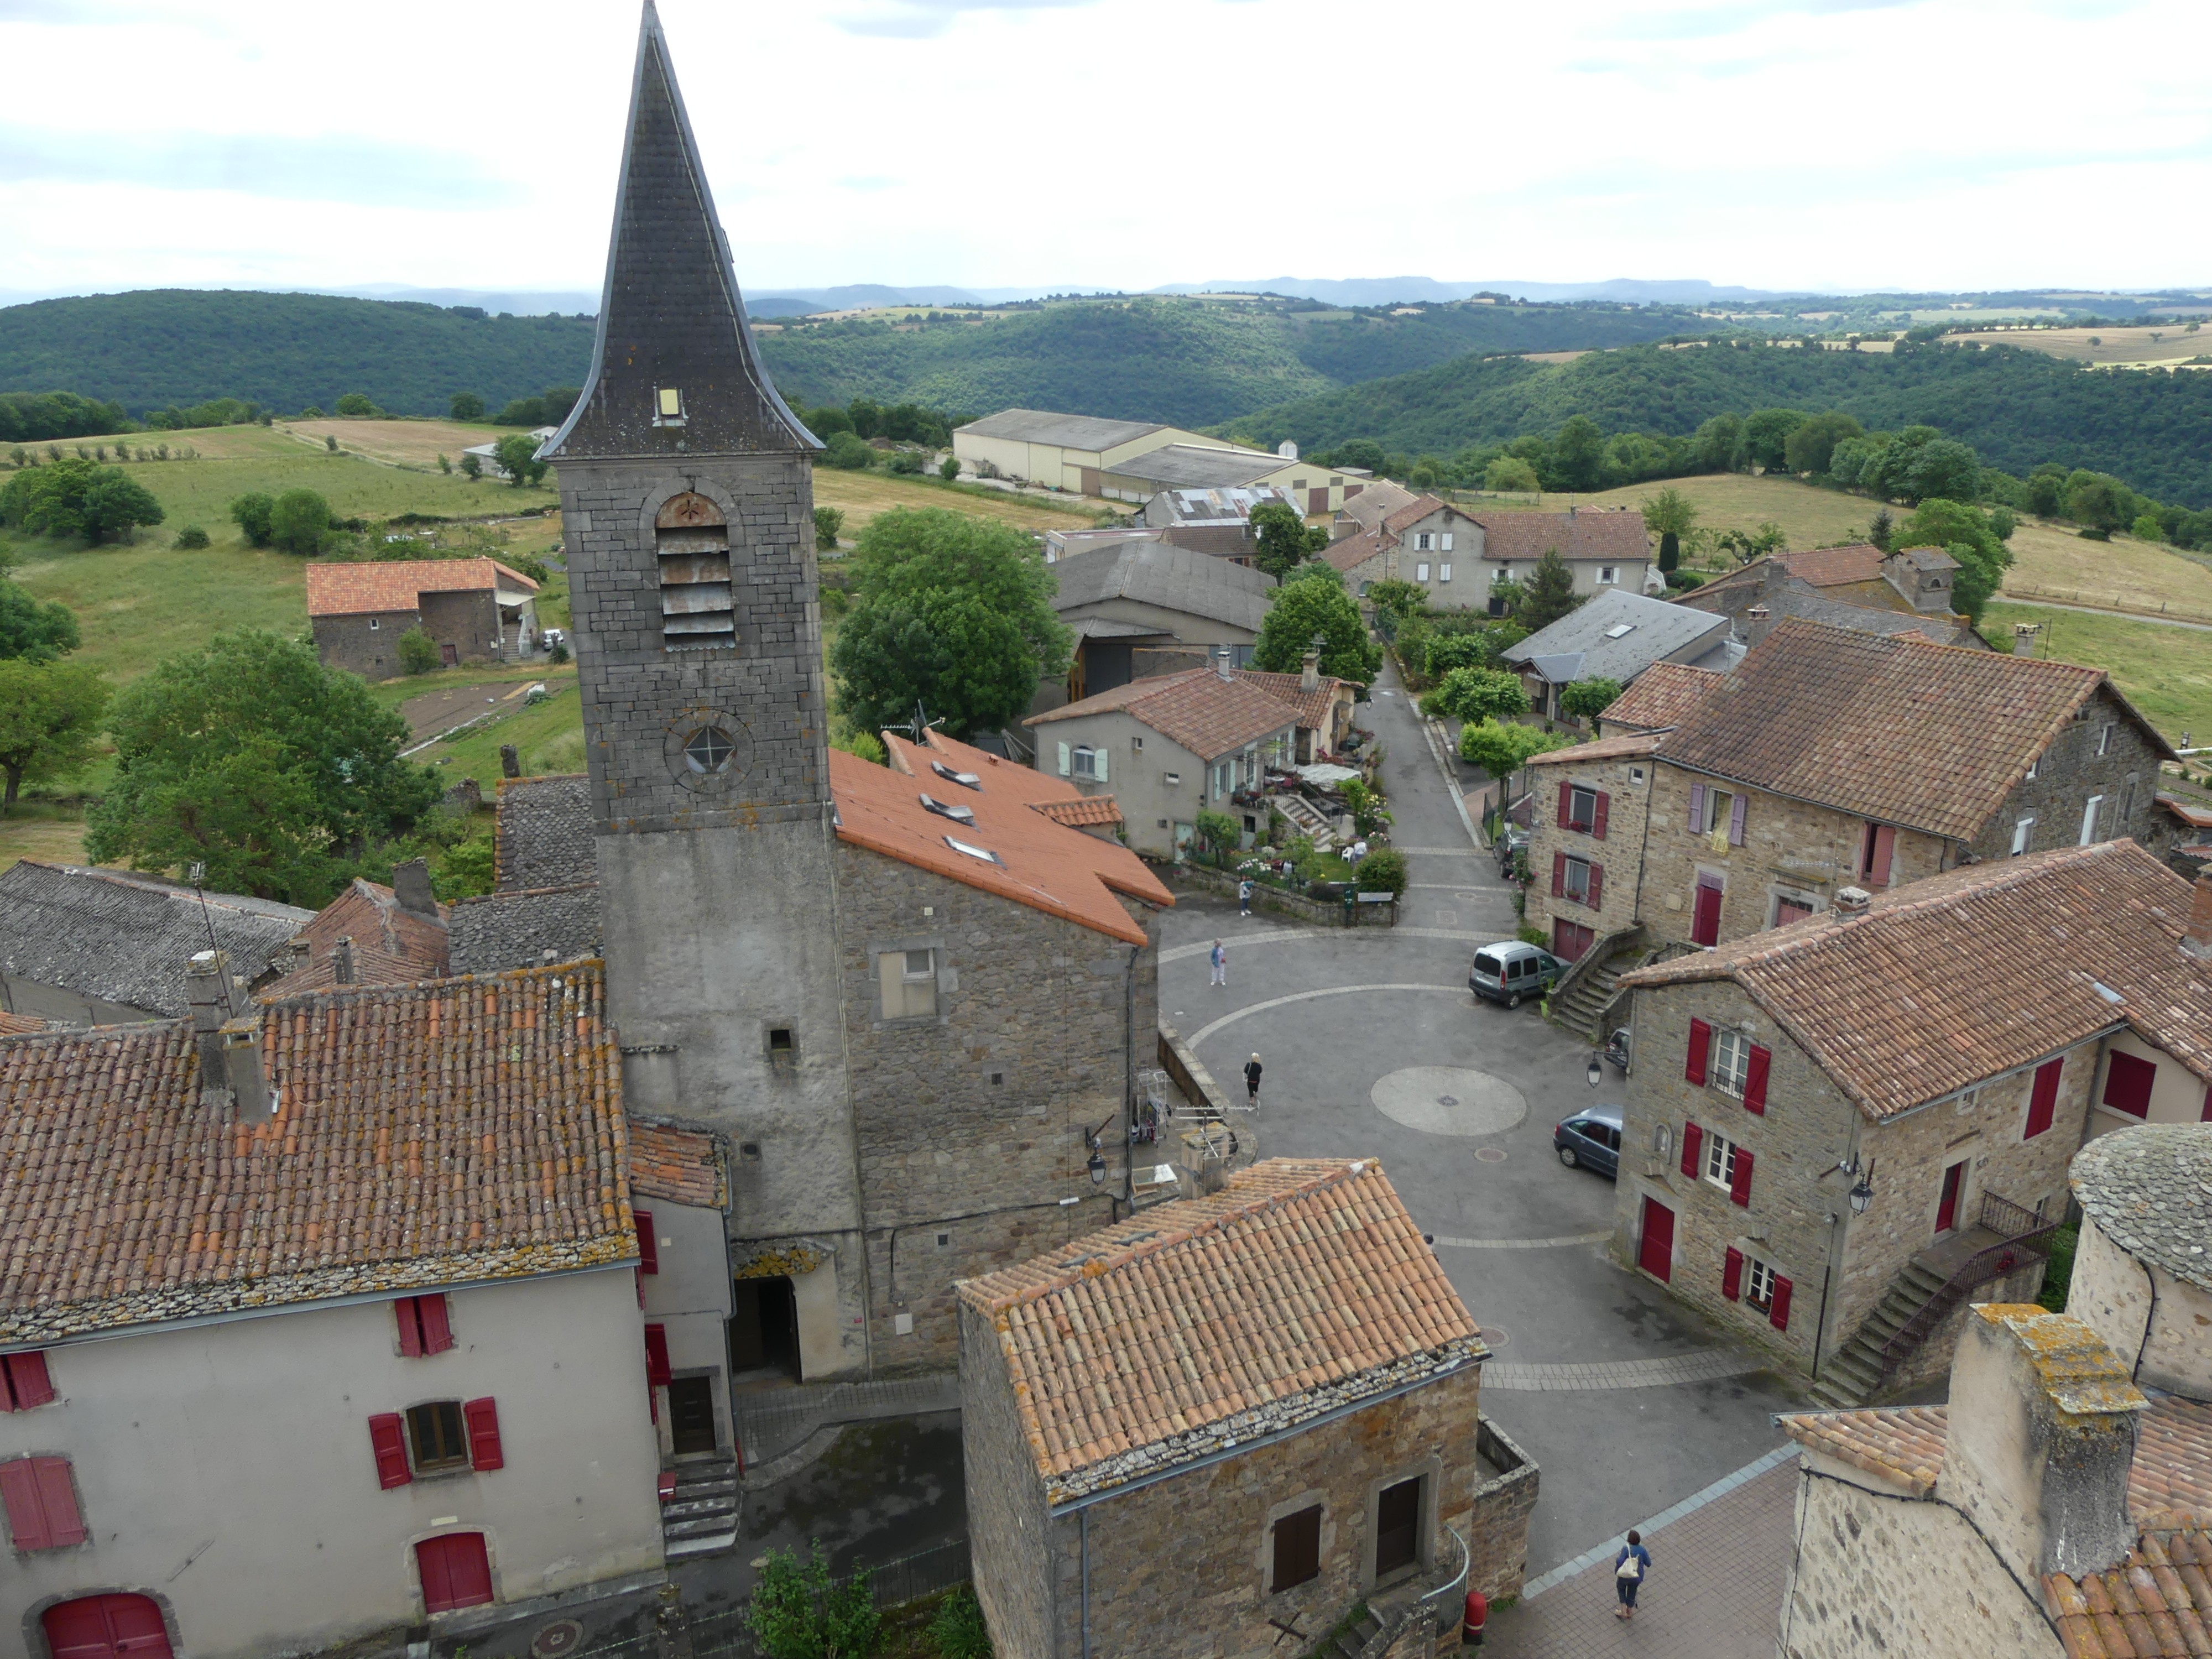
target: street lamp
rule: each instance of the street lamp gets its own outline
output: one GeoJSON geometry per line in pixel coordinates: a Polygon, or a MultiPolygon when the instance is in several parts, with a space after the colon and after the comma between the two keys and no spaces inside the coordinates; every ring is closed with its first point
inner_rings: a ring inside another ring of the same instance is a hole
{"type": "Polygon", "coordinates": [[[1864,1172],[1847,1195],[1849,1203],[1855,1214],[1863,1215],[1868,1212],[1875,1195],[1872,1177],[1874,1161],[1870,1159],[1864,1172]]]}
{"type": "Polygon", "coordinates": [[[1594,1049],[1587,1066],[1586,1077],[1589,1085],[1594,1090],[1601,1086],[1602,1079],[1601,1057],[1598,1051],[1594,1049]]]}
{"type": "Polygon", "coordinates": [[[1108,1167],[1102,1152],[1094,1151],[1087,1161],[1087,1167],[1091,1182],[1095,1185],[1103,1185],[1107,1178],[1108,1167]]]}

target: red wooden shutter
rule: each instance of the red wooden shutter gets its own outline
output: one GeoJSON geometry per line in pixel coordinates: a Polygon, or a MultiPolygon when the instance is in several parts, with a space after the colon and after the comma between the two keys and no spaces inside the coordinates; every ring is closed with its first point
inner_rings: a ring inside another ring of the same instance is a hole
{"type": "Polygon", "coordinates": [[[410,1483],[412,1477],[405,1450],[403,1418],[398,1413],[386,1413],[371,1415],[368,1423],[380,1487],[389,1489],[410,1483]]]}
{"type": "Polygon", "coordinates": [[[1603,877],[1602,866],[1593,863],[1589,868],[1586,904],[1594,910],[1601,907],[1603,877]]]}
{"type": "Polygon", "coordinates": [[[465,1402],[463,1409],[469,1440],[471,1467],[479,1473],[503,1468],[503,1453],[495,1399],[484,1397],[465,1402]]]}
{"type": "Polygon", "coordinates": [[[2109,1054],[2103,1104],[2139,1118],[2146,1116],[2157,1072],[2156,1063],[2117,1051],[2109,1054]]]}
{"type": "Polygon", "coordinates": [[[1733,1247],[1725,1249],[1723,1293],[1727,1299],[1733,1301],[1740,1300],[1741,1276],[1744,1260],[1741,1251],[1733,1247]]]}
{"type": "Polygon", "coordinates": [[[672,1379],[665,1324],[647,1323],[644,1328],[648,1364],[648,1380],[653,1386],[665,1385],[672,1379]]]}
{"type": "Polygon", "coordinates": [[[0,1410],[25,1410],[55,1400],[43,1352],[33,1351],[8,1356],[0,1361],[0,1410]]]}
{"type": "Polygon", "coordinates": [[[1551,894],[1555,896],[1564,896],[1564,881],[1565,864],[1565,854],[1555,851],[1551,879],[1551,894]]]}
{"type": "Polygon", "coordinates": [[[1606,838],[1608,817],[1609,795],[1607,792],[1600,791],[1595,793],[1595,803],[1591,833],[1594,838],[1602,840],[1606,838]]]}
{"type": "Polygon", "coordinates": [[[1778,1275],[1775,1280],[1769,1322],[1775,1329],[1787,1331],[1790,1304],[1794,1285],[1791,1279],[1778,1275]]]}
{"type": "Polygon", "coordinates": [[[1744,1108],[1755,1114],[1764,1115],[1771,1055],[1768,1048],[1755,1044],[1750,1045],[1743,1101],[1744,1108]]]}
{"type": "Polygon", "coordinates": [[[1680,1169],[1683,1175],[1694,1180],[1699,1174],[1702,1130],[1695,1122],[1686,1122],[1683,1131],[1680,1169]]]}
{"type": "Polygon", "coordinates": [[[2056,1104],[2065,1059],[2062,1056],[2037,1067],[2022,1139],[2032,1139],[2048,1130],[2054,1121],[2056,1104]]]}
{"type": "Polygon", "coordinates": [[[1571,784],[1563,781],[1559,787],[1557,826],[1562,829],[1569,828],[1571,811],[1571,784]]]}
{"type": "Polygon", "coordinates": [[[432,1293],[416,1297],[421,1328],[422,1352],[434,1354],[452,1349],[456,1345],[451,1334],[447,1302],[444,1293],[432,1293]]]}
{"type": "Polygon", "coordinates": [[[1736,1206],[1747,1207],[1751,1190],[1753,1158],[1749,1150],[1739,1147],[1735,1151],[1730,1192],[1732,1200],[1736,1206]]]}
{"type": "Polygon", "coordinates": [[[0,1504],[4,1504],[9,1535],[15,1548],[27,1553],[52,1547],[33,1458],[19,1458],[0,1463],[0,1504]]]}
{"type": "Polygon", "coordinates": [[[2201,1121],[2212,1124],[2212,1087],[2208,1087],[2201,1113],[2201,1121]]]}
{"type": "Polygon", "coordinates": [[[468,1532],[424,1540],[416,1546],[426,1611],[435,1613],[487,1604],[493,1601],[488,1553],[482,1533],[468,1532]]]}
{"type": "Polygon", "coordinates": [[[1874,832],[1874,844],[1869,878],[1873,885],[1878,888],[1886,888],[1889,884],[1893,861],[1896,831],[1892,826],[1877,826],[1874,832]]]}
{"type": "Polygon", "coordinates": [[[1701,1087],[1706,1085],[1711,1034],[1710,1024],[1694,1017],[1690,1022],[1685,1075],[1686,1081],[1701,1087]]]}
{"type": "Polygon", "coordinates": [[[1728,832],[1729,845],[1743,846],[1748,797],[1740,792],[1734,796],[1728,832]]]}
{"type": "Polygon", "coordinates": [[[83,1543],[87,1535],[76,1500],[70,1461],[65,1457],[35,1457],[31,1460],[45,1513],[45,1519],[51,1547],[64,1547],[83,1543]]]}
{"type": "Polygon", "coordinates": [[[658,1242],[654,1231],[653,1212],[640,1210],[634,1212],[641,1255],[641,1272],[648,1274],[658,1274],[658,1242]]]}
{"type": "Polygon", "coordinates": [[[394,1308],[399,1335],[400,1352],[403,1357],[419,1357],[424,1352],[416,1297],[401,1297],[395,1302],[394,1308]]]}

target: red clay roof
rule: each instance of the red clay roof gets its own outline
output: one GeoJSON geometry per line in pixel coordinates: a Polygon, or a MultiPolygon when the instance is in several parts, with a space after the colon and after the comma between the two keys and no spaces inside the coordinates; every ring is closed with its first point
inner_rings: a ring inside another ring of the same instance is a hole
{"type": "Polygon", "coordinates": [[[1112,794],[1063,801],[1031,802],[1031,808],[1057,823],[1073,827],[1119,823],[1124,821],[1124,817],[1112,794]]]}
{"type": "Polygon", "coordinates": [[[2044,1602],[2069,1659],[2200,1659],[2212,1653],[2212,1535],[2201,1528],[2161,1534],[2146,1530],[2124,1565],[2075,1580],[2063,1573],[2044,1576],[2044,1602]]]}
{"type": "Polygon", "coordinates": [[[1869,582],[1883,580],[1882,550],[1867,543],[1843,546],[1785,552],[1771,556],[1790,575],[1817,587],[1869,582]]]}
{"type": "Polygon", "coordinates": [[[656,1199],[697,1207],[721,1207],[727,1195],[714,1139],[708,1134],[647,1122],[634,1116],[629,1119],[629,1168],[632,1198],[656,1199]]]}
{"type": "Polygon", "coordinates": [[[961,1299],[992,1322],[1036,1468],[1059,1492],[1103,1487],[1298,1422],[1393,1383],[1443,1373],[1485,1355],[1480,1332],[1387,1176],[1374,1160],[1277,1158],[1238,1171],[1213,1195],[1171,1202],[1026,1262],[962,1283],[961,1299]]]}
{"type": "Polygon", "coordinates": [[[1209,762],[1270,733],[1300,724],[1298,710],[1266,690],[1242,678],[1223,678],[1210,667],[1134,681],[1026,720],[1030,726],[1103,713],[1121,711],[1209,762]]]}
{"type": "Polygon", "coordinates": [[[1161,907],[1173,905],[1173,896],[1137,856],[1122,846],[1066,826],[1030,809],[1038,800],[1069,799],[1078,793],[1042,774],[933,734],[928,750],[889,732],[883,737],[893,765],[880,768],[842,750],[830,750],[830,780],[840,839],[1139,945],[1146,942],[1146,929],[1131,917],[1116,894],[1161,907]],[[979,778],[976,788],[939,777],[929,767],[932,757],[979,778]],[[973,823],[958,822],[922,806],[924,793],[945,805],[969,810],[973,823]],[[996,859],[975,858],[950,844],[953,841],[988,852],[996,859]]]}
{"type": "Polygon", "coordinates": [[[1449,505],[1441,499],[1427,493],[1415,497],[1412,501],[1394,510],[1382,520],[1381,527],[1386,534],[1395,538],[1401,536],[1408,527],[1449,505]]]}
{"type": "Polygon", "coordinates": [[[46,1030],[51,1023],[44,1018],[0,1011],[0,1037],[24,1035],[46,1030]]]}
{"type": "Polygon", "coordinates": [[[418,610],[420,593],[491,590],[502,585],[535,594],[537,583],[489,557],[443,560],[311,563],[305,569],[308,613],[311,617],[399,612],[418,610]]]}
{"type": "Polygon", "coordinates": [[[1302,728],[1327,732],[1340,688],[1359,684],[1322,675],[1314,690],[1304,689],[1300,674],[1243,669],[1236,671],[1239,678],[1257,685],[1291,706],[1297,712],[1297,724],[1302,728]]]}
{"type": "Polygon", "coordinates": [[[1640,513],[1632,510],[1581,509],[1571,513],[1487,511],[1474,516],[1485,530],[1483,557],[1487,560],[1536,561],[1554,547],[1565,560],[1617,559],[1630,562],[1649,559],[1650,545],[1640,513]]]}
{"type": "Polygon", "coordinates": [[[335,984],[334,948],[341,939],[351,938],[354,946],[353,984],[394,984],[442,977],[451,970],[447,933],[442,919],[437,921],[401,909],[392,889],[356,878],[339,897],[326,907],[294,938],[309,947],[301,966],[265,989],[264,997],[287,996],[335,984]]]}
{"type": "Polygon", "coordinates": [[[1722,683],[1724,677],[1720,672],[1662,661],[1650,665],[1598,718],[1602,722],[1655,731],[1678,726],[1693,708],[1722,683]]]}
{"type": "Polygon", "coordinates": [[[1380,554],[1387,544],[1384,537],[1376,531],[1366,531],[1334,541],[1320,556],[1341,574],[1346,574],[1380,554]]]}

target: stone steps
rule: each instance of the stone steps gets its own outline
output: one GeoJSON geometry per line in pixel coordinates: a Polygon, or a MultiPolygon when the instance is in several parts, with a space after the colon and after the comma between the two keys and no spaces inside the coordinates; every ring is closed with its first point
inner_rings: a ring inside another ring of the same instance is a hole
{"type": "Polygon", "coordinates": [[[739,1499],[735,1459],[717,1459],[677,1466],[675,1493],[661,1505],[665,1554],[671,1559],[708,1553],[732,1547],[736,1540],[739,1499]]]}
{"type": "Polygon", "coordinates": [[[1885,1379],[1883,1348],[1943,1287],[1945,1280],[1918,1263],[1910,1263],[1892,1285],[1884,1298],[1844,1346],[1829,1359],[1812,1392],[1814,1399],[1832,1409],[1857,1409],[1879,1391],[1885,1379]]]}
{"type": "Polygon", "coordinates": [[[1337,841],[1335,830],[1328,820],[1315,806],[1296,793],[1270,797],[1270,805],[1288,820],[1295,832],[1310,836],[1317,851],[1327,852],[1334,849],[1337,841]]]}
{"type": "Polygon", "coordinates": [[[1382,1624],[1369,1611],[1351,1629],[1339,1634],[1333,1643],[1316,1656],[1316,1659],[1359,1659],[1368,1644],[1384,1630],[1382,1624]]]}

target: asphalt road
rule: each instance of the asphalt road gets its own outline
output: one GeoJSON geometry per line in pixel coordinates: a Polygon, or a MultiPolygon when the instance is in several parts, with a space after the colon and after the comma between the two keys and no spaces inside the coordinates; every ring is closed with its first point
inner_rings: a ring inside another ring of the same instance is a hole
{"type": "Polygon", "coordinates": [[[1512,1013],[1472,999],[1465,982],[1474,949],[1515,933],[1510,891],[1486,854],[1476,853],[1414,711],[1389,678],[1360,719],[1381,736],[1395,845],[1408,850],[1411,882],[1397,929],[1328,930],[1270,917],[1238,918],[1234,903],[1186,892],[1164,927],[1160,1006],[1224,1085],[1237,1089],[1247,1055],[1260,1052],[1266,1078],[1257,1122],[1261,1155],[1379,1157],[1492,1345],[1483,1408],[1542,1469],[1528,1570],[1533,1577],[1668,1507],[1782,1443],[1767,1414],[1802,1403],[1693,1314],[1586,1242],[1503,1249],[1481,1244],[1582,1239],[1612,1230],[1613,1183],[1559,1164],[1550,1142],[1557,1121],[1596,1099],[1619,1099],[1620,1075],[1609,1068],[1597,1093],[1585,1081],[1589,1049],[1525,1007],[1512,1013]],[[1612,1386],[1570,1387],[1542,1366],[1626,1364],[1629,1370],[1585,1374],[1612,1386]],[[1229,948],[1229,987],[1208,987],[1204,953],[1218,936],[1229,948]],[[1732,1362],[1740,1375],[1681,1383],[1653,1381],[1692,1364],[1723,1370],[1732,1362]]]}

